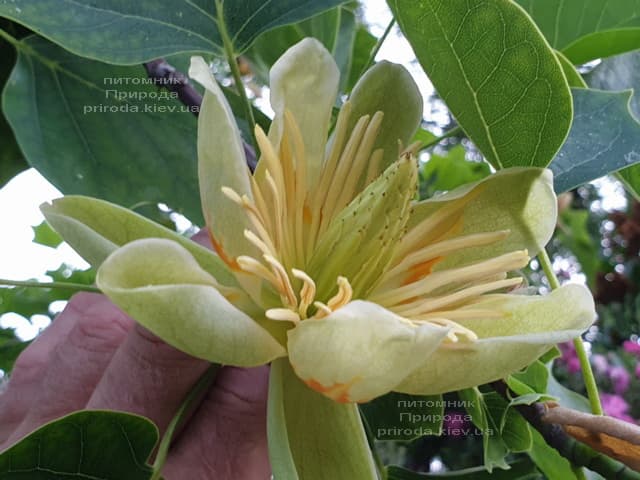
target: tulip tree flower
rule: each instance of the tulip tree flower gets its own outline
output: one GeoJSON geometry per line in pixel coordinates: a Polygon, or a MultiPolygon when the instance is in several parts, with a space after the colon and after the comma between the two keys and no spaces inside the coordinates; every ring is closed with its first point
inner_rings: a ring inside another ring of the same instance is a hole
{"type": "Polygon", "coordinates": [[[545,296],[526,296],[518,273],[551,237],[556,221],[556,202],[549,170],[523,168],[503,170],[481,181],[422,202],[414,202],[418,174],[415,148],[407,145],[420,122],[422,100],[413,81],[402,67],[381,62],[364,76],[340,111],[330,138],[326,140],[341,75],[329,53],[316,41],[307,38],[287,51],[273,66],[270,79],[271,101],[275,116],[268,134],[257,128],[255,134],[262,157],[253,176],[247,169],[240,134],[229,106],[203,58],[193,57],[189,73],[206,91],[199,119],[198,148],[201,197],[206,224],[216,255],[114,206],[95,200],[69,197],[44,208],[47,218],[69,242],[100,266],[97,281],[100,288],[136,320],[169,343],[197,357],[223,364],[248,367],[272,362],[269,431],[273,472],[283,478],[376,478],[354,402],[365,402],[391,391],[413,394],[437,394],[467,388],[504,377],[530,364],[553,345],[576,337],[595,320],[593,300],[585,287],[569,284],[545,296]],[[106,210],[116,226],[97,225],[94,213],[106,210]]]}

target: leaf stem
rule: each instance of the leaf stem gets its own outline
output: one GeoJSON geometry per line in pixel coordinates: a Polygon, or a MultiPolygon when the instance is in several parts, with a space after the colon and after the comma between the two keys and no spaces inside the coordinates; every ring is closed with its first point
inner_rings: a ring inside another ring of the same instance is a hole
{"type": "Polygon", "coordinates": [[[375,444],[375,439],[373,433],[369,424],[362,410],[358,409],[362,423],[369,447],[372,453],[372,456],[374,460],[378,474],[378,480],[387,480],[387,471],[386,467],[383,462],[378,453],[375,444]]]}
{"type": "Polygon", "coordinates": [[[367,70],[374,64],[375,58],[380,50],[384,42],[388,36],[396,22],[395,18],[392,18],[382,35],[377,41],[375,45],[371,51],[367,61],[364,66],[360,73],[359,77],[362,77],[367,70]]]}
{"type": "Polygon", "coordinates": [[[258,147],[255,135],[255,129],[256,123],[251,104],[247,96],[234,51],[233,43],[227,29],[224,17],[223,4],[223,0],[215,0],[218,23],[218,29],[222,39],[226,57],[239,95],[242,101],[252,138],[253,145],[257,152],[258,147]]]}
{"type": "Polygon", "coordinates": [[[5,279],[0,279],[0,285],[37,288],[69,289],[79,291],[84,291],[101,293],[101,290],[95,286],[82,284],[69,282],[48,282],[26,281],[21,281],[5,279]]]}
{"type": "Polygon", "coordinates": [[[22,45],[22,43],[17,39],[4,30],[0,29],[0,37],[9,43],[17,49],[19,49],[22,45]]]}
{"type": "Polygon", "coordinates": [[[445,139],[450,137],[459,135],[464,132],[460,126],[456,126],[443,134],[426,143],[421,146],[420,150],[425,150],[436,145],[445,139]]]}
{"type": "MultiPolygon", "coordinates": [[[[596,381],[581,337],[576,337],[573,342],[580,364],[588,397],[590,404],[591,412],[596,415],[603,415],[603,411],[600,400],[596,381]]],[[[542,249],[538,255],[538,259],[547,278],[552,289],[558,289],[560,284],[553,270],[551,261],[545,249],[542,249]]]]}
{"type": "Polygon", "coordinates": [[[158,447],[158,451],[153,466],[153,473],[149,480],[157,480],[161,479],[161,471],[165,464],[169,449],[175,433],[178,427],[191,411],[197,401],[201,399],[202,394],[210,387],[215,379],[220,366],[213,363],[201,377],[185,398],[169,424],[166,431],[163,436],[158,447]]]}

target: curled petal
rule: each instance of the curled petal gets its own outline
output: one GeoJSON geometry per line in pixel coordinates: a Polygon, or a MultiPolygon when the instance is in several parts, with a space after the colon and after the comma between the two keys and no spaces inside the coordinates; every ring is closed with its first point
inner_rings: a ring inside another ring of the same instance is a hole
{"type": "Polygon", "coordinates": [[[397,258],[426,244],[442,240],[441,236],[450,237],[486,232],[510,231],[504,240],[487,245],[470,248],[462,248],[447,256],[435,266],[434,271],[441,270],[493,257],[516,250],[527,249],[530,256],[534,256],[550,239],[556,225],[557,202],[553,189],[552,171],[535,168],[508,168],[500,171],[478,182],[466,185],[434,198],[416,204],[408,224],[408,233],[397,253],[397,258]]]}
{"type": "Polygon", "coordinates": [[[494,309],[503,313],[503,318],[483,318],[459,320],[460,324],[473,330],[479,337],[477,342],[446,345],[438,349],[425,363],[415,370],[396,387],[396,391],[412,394],[437,394],[463,389],[503,378],[533,362],[556,343],[567,341],[577,337],[595,321],[595,308],[591,294],[585,287],[578,285],[567,285],[545,296],[503,295],[489,295],[486,300],[473,304],[469,309],[494,309]]]}
{"type": "MultiPolygon", "coordinates": [[[[290,111],[298,124],[304,144],[308,183],[316,181],[323,161],[331,112],[337,96],[340,73],[336,64],[331,55],[320,42],[312,38],[305,38],[285,52],[272,67],[270,74],[270,101],[275,114],[269,136],[274,145],[279,145],[282,134],[285,110],[290,111]]],[[[259,162],[256,175],[260,176],[263,172],[259,162]]]]}
{"type": "Polygon", "coordinates": [[[171,345],[193,356],[222,364],[247,367],[261,365],[286,354],[285,349],[264,329],[230,302],[235,292],[231,289],[219,290],[219,285],[213,277],[201,269],[191,254],[175,242],[162,239],[145,239],[132,242],[119,249],[105,260],[98,272],[97,284],[115,303],[142,325],[171,345]]]}
{"type": "Polygon", "coordinates": [[[339,402],[365,402],[390,391],[416,367],[426,362],[448,333],[448,329],[427,324],[418,326],[371,302],[354,301],[320,320],[315,319],[305,320],[288,332],[288,347],[290,360],[295,372],[309,387],[339,402]]]}
{"type": "Polygon", "coordinates": [[[206,88],[198,119],[198,173],[203,211],[208,228],[215,235],[212,239],[213,245],[220,256],[233,270],[238,270],[234,259],[241,254],[256,254],[255,247],[244,237],[244,230],[250,227],[249,221],[241,206],[229,199],[222,191],[222,187],[228,187],[241,196],[246,195],[251,198],[251,191],[249,175],[240,134],[233,114],[224,95],[202,57],[192,57],[189,75],[206,88]]]}
{"type": "Polygon", "coordinates": [[[50,204],[42,204],[40,208],[49,223],[88,263],[97,268],[116,249],[134,240],[153,237],[169,239],[179,243],[191,253],[201,267],[215,277],[217,281],[229,286],[237,284],[234,277],[216,254],[210,250],[185,237],[125,208],[106,201],[88,197],[70,195],[55,200],[50,204]]]}

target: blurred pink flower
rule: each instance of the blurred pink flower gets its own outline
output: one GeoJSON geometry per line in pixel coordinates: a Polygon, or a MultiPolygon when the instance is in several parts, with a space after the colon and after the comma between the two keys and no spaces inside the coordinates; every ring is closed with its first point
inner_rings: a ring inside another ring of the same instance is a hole
{"type": "Polygon", "coordinates": [[[591,358],[591,363],[596,373],[603,375],[607,373],[609,369],[609,364],[606,356],[601,354],[594,354],[591,358]]]}
{"type": "Polygon", "coordinates": [[[634,419],[628,414],[629,406],[627,402],[620,396],[614,394],[602,393],[601,392],[600,397],[605,414],[631,423],[636,423],[634,419]]]}
{"type": "Polygon", "coordinates": [[[629,340],[627,340],[623,342],[623,349],[629,353],[640,356],[640,344],[637,342],[629,340]]]}
{"type": "Polygon", "coordinates": [[[559,344],[562,355],[559,360],[562,363],[564,363],[569,373],[573,374],[581,371],[580,361],[579,360],[574,346],[572,342],[567,342],[559,344]]]}
{"type": "Polygon", "coordinates": [[[636,365],[635,371],[636,377],[640,379],[640,364],[636,365]]]}
{"type": "Polygon", "coordinates": [[[624,367],[620,366],[615,366],[610,368],[609,373],[613,386],[615,393],[619,395],[624,394],[628,390],[631,379],[629,372],[624,367]]]}

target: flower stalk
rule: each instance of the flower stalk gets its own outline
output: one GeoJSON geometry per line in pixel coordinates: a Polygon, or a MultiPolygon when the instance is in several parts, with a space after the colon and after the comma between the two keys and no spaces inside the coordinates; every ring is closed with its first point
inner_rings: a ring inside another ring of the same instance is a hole
{"type": "MultiPolygon", "coordinates": [[[[591,412],[596,415],[603,415],[603,411],[598,391],[597,385],[585,347],[581,337],[576,337],[573,342],[580,364],[590,405],[591,412]]],[[[559,289],[560,285],[559,281],[553,270],[552,264],[547,252],[544,248],[538,255],[538,259],[548,280],[552,290],[559,289]]]]}

